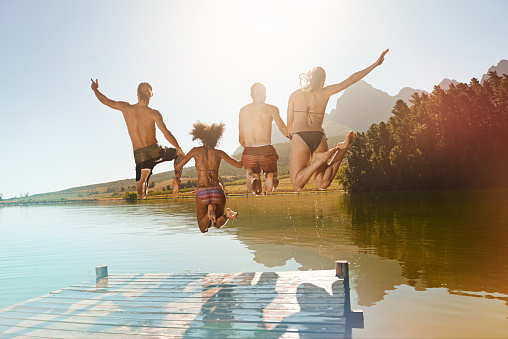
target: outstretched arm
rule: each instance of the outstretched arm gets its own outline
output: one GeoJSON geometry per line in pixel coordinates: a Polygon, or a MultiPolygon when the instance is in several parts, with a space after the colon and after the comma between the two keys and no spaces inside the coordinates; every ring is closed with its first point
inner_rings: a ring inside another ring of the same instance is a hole
{"type": "Polygon", "coordinates": [[[217,150],[219,153],[222,159],[224,160],[231,165],[237,168],[241,168],[243,167],[243,163],[231,157],[223,151],[221,150],[217,150]]]}
{"type": "Polygon", "coordinates": [[[170,144],[174,146],[176,148],[178,156],[185,156],[185,154],[180,147],[176,139],[172,134],[167,128],[164,122],[161,114],[157,110],[153,110],[154,114],[154,119],[158,127],[161,131],[170,144]]]}
{"type": "Polygon", "coordinates": [[[353,74],[346,80],[340,83],[328,86],[324,88],[324,93],[328,96],[335,94],[347,88],[360,80],[370,73],[373,69],[382,64],[384,60],[384,56],[388,53],[389,49],[383,51],[380,57],[371,65],[363,70],[357,72],[353,74]]]}
{"type": "Polygon", "coordinates": [[[194,156],[196,148],[194,148],[185,155],[182,159],[177,162],[174,163],[174,167],[175,171],[181,170],[194,156]]]}
{"type": "Polygon", "coordinates": [[[98,79],[95,80],[91,79],[92,83],[91,87],[95,94],[98,100],[105,105],[118,110],[123,110],[129,104],[125,102],[119,101],[115,101],[108,98],[98,90],[98,79]]]}
{"type": "Polygon", "coordinates": [[[279,110],[277,107],[273,106],[272,113],[272,117],[278,127],[280,132],[286,137],[288,137],[288,130],[286,125],[280,116],[279,110]]]}

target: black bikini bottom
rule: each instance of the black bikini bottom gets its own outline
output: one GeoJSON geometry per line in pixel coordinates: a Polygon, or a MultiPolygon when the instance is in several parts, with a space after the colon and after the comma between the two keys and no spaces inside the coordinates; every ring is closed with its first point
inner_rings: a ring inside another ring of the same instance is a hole
{"type": "Polygon", "coordinates": [[[300,136],[307,145],[312,153],[314,153],[319,146],[322,140],[322,137],[325,136],[324,132],[320,131],[300,131],[298,132],[294,132],[293,135],[296,134],[300,136]]]}

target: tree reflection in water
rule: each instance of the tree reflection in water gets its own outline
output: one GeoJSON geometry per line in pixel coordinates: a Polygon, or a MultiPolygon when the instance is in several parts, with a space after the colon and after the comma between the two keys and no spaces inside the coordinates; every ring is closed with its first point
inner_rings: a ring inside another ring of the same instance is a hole
{"type": "Polygon", "coordinates": [[[251,197],[231,199],[232,209],[237,208],[243,216],[236,227],[227,230],[254,252],[254,260],[268,267],[282,266],[291,258],[301,265],[300,270],[319,269],[330,269],[337,258],[350,260],[354,288],[358,294],[358,305],[370,306],[383,299],[386,292],[404,283],[422,291],[427,288],[446,287],[450,292],[461,291],[484,292],[495,298],[508,301],[508,224],[508,190],[504,190],[363,193],[357,194],[330,193],[271,196],[260,199],[251,197]]]}

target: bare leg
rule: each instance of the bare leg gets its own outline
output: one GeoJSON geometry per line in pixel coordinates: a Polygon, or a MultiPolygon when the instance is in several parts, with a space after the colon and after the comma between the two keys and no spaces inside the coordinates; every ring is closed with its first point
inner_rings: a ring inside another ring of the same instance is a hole
{"type": "Polygon", "coordinates": [[[262,189],[260,173],[258,173],[254,172],[252,168],[246,168],[246,179],[247,183],[246,184],[249,191],[255,195],[259,195],[262,193],[262,189]]]}
{"type": "Polygon", "coordinates": [[[211,221],[208,215],[208,210],[207,205],[201,202],[201,201],[196,195],[196,212],[198,225],[202,233],[206,233],[211,225],[211,221]]]}
{"type": "MultiPolygon", "coordinates": [[[[307,145],[300,136],[294,135],[291,141],[290,171],[290,180],[292,185],[295,190],[301,190],[313,175],[321,166],[326,165],[328,161],[339,148],[338,146],[332,148],[328,150],[314,152],[312,161],[310,165],[308,165],[311,156],[310,151],[307,145]]],[[[326,140],[323,135],[323,139],[326,145],[326,140]]]]}
{"type": "Polygon", "coordinates": [[[142,169],[141,172],[141,176],[140,180],[136,182],[136,186],[139,199],[145,199],[147,195],[149,175],[150,175],[151,171],[150,169],[142,169]]]}
{"type": "MultiPolygon", "coordinates": [[[[173,185],[173,190],[172,195],[174,200],[175,199],[178,197],[180,185],[181,185],[181,181],[182,169],[178,170],[175,167],[175,177],[172,181],[173,185]]],[[[176,157],[174,161],[174,165],[175,165],[179,162],[180,158],[181,157],[176,157]]]]}
{"type": "Polygon", "coordinates": [[[177,198],[179,194],[179,190],[181,182],[180,178],[174,178],[172,181],[173,185],[173,189],[172,194],[173,199],[175,199],[177,198]]]}
{"type": "Polygon", "coordinates": [[[355,137],[355,133],[351,130],[346,136],[344,142],[337,144],[336,148],[338,148],[337,152],[330,163],[326,166],[322,166],[314,175],[314,179],[317,187],[320,189],[325,189],[329,187],[333,180],[348,149],[350,145],[351,140],[355,137]]]}
{"type": "Polygon", "coordinates": [[[227,223],[229,219],[236,219],[238,213],[237,213],[233,211],[229,208],[225,208],[226,201],[226,197],[224,195],[216,206],[215,212],[216,214],[216,222],[214,222],[214,226],[217,228],[221,228],[222,227],[227,223]]]}
{"type": "Polygon", "coordinates": [[[278,174],[279,173],[275,172],[273,178],[273,187],[272,191],[276,190],[279,184],[279,181],[278,174]]]}
{"type": "Polygon", "coordinates": [[[216,212],[216,208],[215,204],[209,204],[208,207],[208,217],[214,224],[216,221],[216,215],[215,210],[216,212]]]}

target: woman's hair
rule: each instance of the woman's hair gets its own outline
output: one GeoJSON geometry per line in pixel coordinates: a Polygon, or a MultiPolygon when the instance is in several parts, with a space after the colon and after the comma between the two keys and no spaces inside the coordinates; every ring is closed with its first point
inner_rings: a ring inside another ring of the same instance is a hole
{"type": "Polygon", "coordinates": [[[190,133],[193,141],[197,139],[201,141],[203,145],[213,148],[218,144],[218,140],[221,138],[224,131],[224,123],[208,125],[199,121],[193,125],[193,129],[190,133]]]}
{"type": "Polygon", "coordinates": [[[152,87],[149,83],[145,82],[143,82],[138,85],[138,94],[141,101],[143,101],[147,102],[152,96],[152,87]]]}
{"type": "Polygon", "coordinates": [[[300,86],[303,91],[312,91],[320,87],[320,85],[326,78],[326,74],[323,68],[319,66],[315,66],[311,71],[304,73],[300,74],[300,86]]]}

